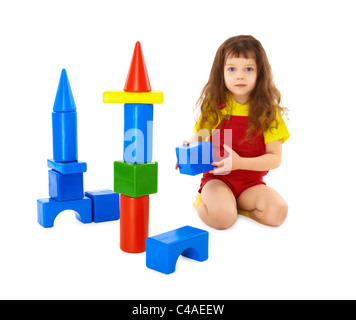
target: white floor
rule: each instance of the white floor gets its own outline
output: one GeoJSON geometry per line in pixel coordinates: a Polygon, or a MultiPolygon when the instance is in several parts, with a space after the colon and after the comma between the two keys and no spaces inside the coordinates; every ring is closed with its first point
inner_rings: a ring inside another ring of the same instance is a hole
{"type": "MultiPolygon", "coordinates": [[[[154,235],[186,225],[194,226],[209,231],[209,259],[205,262],[198,262],[182,257],[178,259],[175,273],[167,276],[145,267],[145,254],[130,254],[122,252],[119,247],[119,221],[84,225],[76,220],[72,211],[63,212],[58,216],[52,229],[43,229],[36,221],[36,190],[31,190],[21,197],[10,195],[5,202],[14,204],[1,210],[3,217],[0,225],[1,251],[0,298],[66,299],[306,299],[355,298],[354,287],[356,283],[355,273],[356,261],[354,253],[355,234],[354,227],[356,218],[352,209],[342,208],[338,210],[330,195],[311,194],[311,187],[306,194],[301,190],[300,197],[286,193],[290,208],[289,215],[284,225],[278,228],[266,227],[244,217],[239,217],[235,225],[228,230],[220,231],[209,228],[200,221],[188,198],[189,193],[194,193],[194,187],[180,190],[181,196],[173,185],[172,193],[163,190],[150,198],[150,235],[154,235]]],[[[171,180],[197,180],[191,177],[181,176],[177,173],[171,180]]],[[[164,186],[162,181],[160,189],[169,189],[164,186]]]]}

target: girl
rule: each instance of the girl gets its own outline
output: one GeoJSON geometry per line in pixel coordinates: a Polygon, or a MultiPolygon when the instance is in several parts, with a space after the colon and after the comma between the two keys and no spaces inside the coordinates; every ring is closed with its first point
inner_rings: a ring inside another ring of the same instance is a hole
{"type": "Polygon", "coordinates": [[[203,89],[196,106],[200,108],[200,117],[194,128],[195,135],[189,141],[208,140],[212,141],[216,169],[203,174],[198,195],[194,204],[202,221],[215,229],[227,229],[235,223],[238,213],[245,215],[263,224],[271,226],[280,226],[284,221],[287,215],[288,207],[286,202],[278,193],[263,182],[263,178],[269,170],[277,168],[280,164],[282,156],[282,143],[288,139],[289,133],[281,116],[288,110],[280,106],[281,96],[273,81],[271,68],[265,52],[260,42],[251,36],[238,36],[227,39],[219,48],[215,57],[208,82],[203,89]],[[224,159],[220,154],[229,154],[224,159]]]}

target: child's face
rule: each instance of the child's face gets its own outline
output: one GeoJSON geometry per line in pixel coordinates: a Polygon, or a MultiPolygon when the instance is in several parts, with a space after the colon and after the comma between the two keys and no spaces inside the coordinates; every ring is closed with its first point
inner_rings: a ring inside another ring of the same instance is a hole
{"type": "Polygon", "coordinates": [[[255,59],[248,59],[241,57],[234,57],[228,56],[224,68],[224,76],[225,84],[230,93],[235,101],[241,104],[247,103],[251,92],[255,87],[257,76],[257,65],[255,59]]]}

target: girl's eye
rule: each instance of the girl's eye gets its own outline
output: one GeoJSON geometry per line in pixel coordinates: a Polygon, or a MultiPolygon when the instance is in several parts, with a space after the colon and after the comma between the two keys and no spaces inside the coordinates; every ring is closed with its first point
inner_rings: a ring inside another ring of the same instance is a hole
{"type": "Polygon", "coordinates": [[[236,71],[235,70],[235,68],[234,67],[230,67],[228,70],[232,72],[236,71]]]}
{"type": "Polygon", "coordinates": [[[245,71],[251,72],[249,71],[253,71],[253,68],[249,67],[245,69],[247,70],[245,71]]]}

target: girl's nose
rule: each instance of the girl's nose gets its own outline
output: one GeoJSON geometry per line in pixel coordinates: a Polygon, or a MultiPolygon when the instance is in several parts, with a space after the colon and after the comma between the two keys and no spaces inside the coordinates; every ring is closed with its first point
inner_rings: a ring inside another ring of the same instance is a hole
{"type": "Polygon", "coordinates": [[[237,76],[236,74],[237,78],[238,79],[244,79],[245,78],[245,74],[241,71],[237,72],[237,76]]]}

